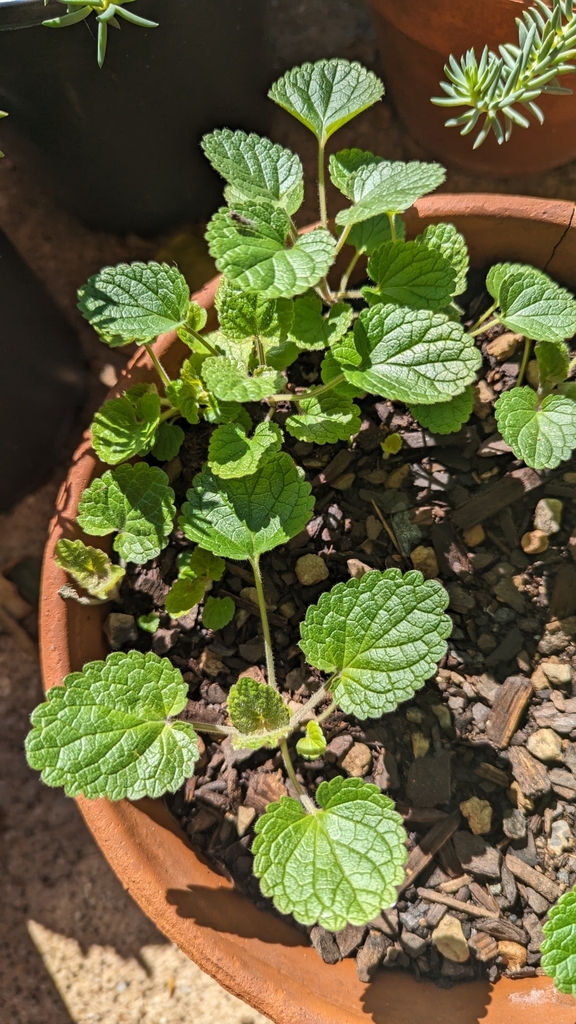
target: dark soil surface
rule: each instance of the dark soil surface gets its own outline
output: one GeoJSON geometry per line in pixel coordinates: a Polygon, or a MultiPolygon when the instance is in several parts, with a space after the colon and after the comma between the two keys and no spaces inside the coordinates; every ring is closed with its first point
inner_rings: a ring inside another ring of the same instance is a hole
{"type": "MultiPolygon", "coordinates": [[[[576,636],[576,460],[540,474],[521,465],[498,437],[493,412],[493,399],[517,377],[521,351],[489,353],[514,347],[509,335],[493,345],[500,328],[480,339],[485,359],[473,416],[457,435],[435,436],[419,428],[403,406],[369,399],[362,402],[362,428],[351,445],[315,446],[286,437],[287,448],[305,471],[317,498],[313,518],[302,533],[261,560],[280,685],[293,709],[305,701],[321,682],[320,673],[307,667],[298,644],[300,622],[324,590],[372,568],[417,568],[447,586],[454,628],[447,653],[434,678],[394,714],[363,722],[337,711],[324,723],[329,744],[324,758],[305,763],[293,752],[299,778],[312,794],[323,780],[339,775],[363,777],[390,795],[405,818],[409,851],[406,881],[396,906],[363,929],[349,926],[335,937],[318,926],[307,930],[318,953],[329,963],[355,954],[360,979],[368,981],[380,966],[401,966],[444,987],[468,978],[524,977],[539,974],[541,926],[552,903],[576,881],[574,823],[576,788],[576,636]],[[312,554],[323,561],[327,577],[307,586],[301,558],[312,554]],[[393,431],[404,441],[399,455],[385,458],[380,443],[393,431]]],[[[211,594],[232,596],[238,608],[233,622],[216,634],[203,628],[197,608],[176,622],[161,609],[176,572],[176,555],[188,543],[177,528],[162,555],[146,567],[130,567],[123,587],[121,612],[135,616],[158,610],[161,625],[153,636],[139,630],[136,647],[170,657],[190,686],[185,718],[225,723],[227,691],[242,673],[265,679],[264,650],[251,574],[245,564],[229,564],[211,594]]],[[[167,802],[196,847],[261,908],[271,909],[252,873],[253,825],[268,803],[293,792],[278,750],[234,751],[228,742],[205,736],[205,749],[193,777],[167,802]]],[[[190,427],[179,457],[165,466],[180,503],[206,456],[211,426],[190,427]]],[[[319,354],[310,354],[289,370],[294,386],[307,386],[318,376],[319,354]]],[[[264,406],[249,409],[255,420],[264,415],[264,406]]]]}

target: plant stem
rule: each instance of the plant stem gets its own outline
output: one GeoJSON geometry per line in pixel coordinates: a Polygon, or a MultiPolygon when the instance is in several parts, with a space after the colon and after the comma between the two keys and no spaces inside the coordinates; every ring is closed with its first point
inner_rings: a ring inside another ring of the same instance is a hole
{"type": "Polygon", "coordinates": [[[327,228],[327,208],[325,182],[325,166],[324,151],[325,143],[319,142],[318,153],[318,184],[319,206],[321,223],[324,228],[327,228]]]}
{"type": "Polygon", "coordinates": [[[337,255],[341,250],[346,242],[347,239],[353,225],[348,223],[344,228],[338,240],[335,251],[337,255]]]}
{"type": "Polygon", "coordinates": [[[154,366],[160,378],[164,385],[170,385],[172,382],[170,378],[162,366],[154,351],[151,343],[144,344],[144,346],[149,355],[154,366]]]}
{"type": "Polygon", "coordinates": [[[207,349],[210,354],[214,356],[218,356],[217,350],[198,332],[189,328],[186,328],[187,332],[190,334],[207,349]]]}
{"type": "Polygon", "coordinates": [[[324,721],[333,713],[336,708],[336,703],[333,699],[329,706],[316,717],[315,721],[319,724],[324,721]]]}
{"type": "Polygon", "coordinates": [[[397,242],[397,233],[395,221],[395,215],[392,213],[387,213],[388,218],[390,226],[391,238],[392,242],[397,242]]]}
{"type": "Polygon", "coordinates": [[[310,398],[315,397],[332,389],[339,384],[346,380],[344,373],[338,375],[326,384],[321,385],[314,389],[309,390],[299,394],[293,394],[288,392],[281,394],[270,396],[265,400],[269,402],[278,401],[287,401],[300,402],[310,398]]]}
{"type": "Polygon", "coordinates": [[[488,330],[493,326],[499,322],[497,316],[486,323],[479,327],[474,330],[468,331],[468,336],[472,337],[476,337],[479,335],[484,333],[488,330]]]}
{"type": "Polygon", "coordinates": [[[309,698],[307,702],[300,707],[293,715],[290,722],[290,728],[293,732],[299,725],[309,714],[327,695],[327,689],[331,683],[333,677],[331,677],[309,698]]]}
{"type": "Polygon", "coordinates": [[[287,773],[303,805],[308,813],[315,813],[316,808],[312,800],[306,793],[297,778],[291,759],[286,739],[281,739],[279,743],[287,773]]]}
{"type": "Polygon", "coordinates": [[[467,333],[471,334],[477,330],[484,322],[494,311],[498,306],[498,302],[494,302],[492,306],[473,324],[471,330],[467,333]]]}
{"type": "Polygon", "coordinates": [[[180,415],[180,410],[176,408],[172,407],[163,413],[162,413],[159,419],[159,423],[161,423],[180,415]]]}
{"type": "Polygon", "coordinates": [[[277,689],[269,623],[259,563],[259,555],[250,560],[253,571],[262,625],[265,648],[268,678],[268,684],[277,689]]]}
{"type": "Polygon", "coordinates": [[[196,721],[188,722],[196,732],[204,732],[222,735],[231,735],[235,730],[231,727],[196,721]]]}
{"type": "Polygon", "coordinates": [[[524,349],[518,377],[515,387],[521,386],[524,378],[530,355],[532,346],[532,341],[526,337],[524,345],[524,349]]]}
{"type": "Polygon", "coordinates": [[[256,340],[256,345],[258,362],[260,367],[264,367],[266,364],[266,360],[263,341],[261,337],[258,335],[255,340],[256,340]]]}
{"type": "Polygon", "coordinates": [[[338,295],[338,299],[340,299],[346,291],[349,279],[353,270],[358,260],[362,254],[360,250],[357,250],[350,261],[348,266],[341,279],[338,295]]]}
{"type": "Polygon", "coordinates": [[[317,292],[325,303],[329,305],[333,303],[333,295],[328,284],[327,278],[324,276],[316,287],[317,292]]]}

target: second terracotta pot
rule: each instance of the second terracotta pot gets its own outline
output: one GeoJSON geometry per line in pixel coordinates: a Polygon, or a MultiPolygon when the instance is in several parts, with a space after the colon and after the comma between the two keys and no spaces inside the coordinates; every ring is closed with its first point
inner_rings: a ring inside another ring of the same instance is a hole
{"type": "MultiPolygon", "coordinates": [[[[497,53],[499,45],[517,40],[515,20],[529,4],[519,0],[460,0],[456,3],[444,0],[370,0],[378,38],[387,92],[414,140],[443,163],[476,173],[499,177],[536,174],[576,159],[576,91],[570,96],[546,96],[538,101],[545,115],[544,124],[540,126],[530,114],[531,125],[528,130],[515,126],[510,141],[499,146],[492,133],[477,151],[472,148],[476,132],[463,138],[456,128],[444,128],[445,121],[464,112],[464,108],[442,108],[432,105],[430,97],[443,95],[439,82],[445,80],[444,67],[451,53],[458,59],[473,46],[478,60],[485,45],[497,53]]],[[[563,86],[576,88],[576,77],[563,76],[563,86]]]]}

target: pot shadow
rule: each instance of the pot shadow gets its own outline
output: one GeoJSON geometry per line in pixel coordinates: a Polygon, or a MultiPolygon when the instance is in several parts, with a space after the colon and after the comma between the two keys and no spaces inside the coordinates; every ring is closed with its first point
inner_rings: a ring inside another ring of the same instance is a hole
{"type": "Polygon", "coordinates": [[[220,889],[191,884],[184,889],[168,889],[166,893],[167,902],[175,908],[179,917],[194,920],[197,925],[246,939],[257,938],[262,941],[276,945],[280,944],[291,947],[309,947],[308,937],[299,933],[297,929],[269,911],[261,911],[246,897],[234,889],[220,889]]]}
{"type": "Polygon", "coordinates": [[[382,969],[367,987],[362,998],[365,1013],[371,1017],[374,1024],[389,1024],[393,1021],[410,1020],[410,1024],[445,1024],[449,1021],[455,1021],[459,1024],[476,1024],[486,1016],[493,986],[486,982],[475,981],[456,984],[450,989],[439,990],[431,981],[424,980],[418,981],[411,973],[382,969]],[[409,1007],[409,1018],[406,1014],[409,1007]]]}

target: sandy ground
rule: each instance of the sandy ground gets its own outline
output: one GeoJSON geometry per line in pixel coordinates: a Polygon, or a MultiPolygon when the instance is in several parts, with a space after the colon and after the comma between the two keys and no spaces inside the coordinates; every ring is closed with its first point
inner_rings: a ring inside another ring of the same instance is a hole
{"type": "MultiPolygon", "coordinates": [[[[25,764],[22,747],[30,712],[41,696],[32,616],[24,622],[28,632],[8,632],[0,626],[0,1024],[209,1024],[265,1024],[265,1018],[227,994],[158,933],[122,889],[95,846],[72,801],[42,785],[25,764]]],[[[0,520],[0,570],[24,555],[40,557],[57,487],[71,449],[95,406],[102,400],[114,364],[118,369],[126,356],[120,351],[111,352],[101,346],[75,309],[75,289],[101,265],[125,259],[148,259],[158,252],[194,250],[195,267],[203,280],[211,270],[194,240],[120,238],[90,232],[58,210],[12,158],[0,162],[0,227],[5,231],[78,331],[91,372],[91,393],[54,479],[0,520]]],[[[267,0],[268,34],[279,73],[296,62],[334,55],[350,56],[377,69],[379,59],[365,0],[267,0]]],[[[339,146],[356,144],[396,159],[422,157],[385,103],[365,114],[357,129],[345,129],[338,138],[339,146]]],[[[492,181],[451,173],[445,187],[455,191],[498,191],[575,198],[576,163],[537,178],[492,181]]],[[[297,148],[311,165],[310,137],[280,111],[270,133],[279,141],[297,148]]],[[[313,182],[310,174],[303,220],[315,219],[313,182]]]]}

